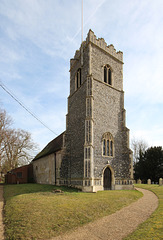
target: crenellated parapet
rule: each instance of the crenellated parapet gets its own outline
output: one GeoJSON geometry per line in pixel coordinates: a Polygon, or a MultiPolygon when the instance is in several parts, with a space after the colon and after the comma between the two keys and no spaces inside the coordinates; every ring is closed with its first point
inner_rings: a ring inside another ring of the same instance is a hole
{"type": "Polygon", "coordinates": [[[87,36],[86,41],[87,45],[90,41],[91,42],[95,45],[99,47],[108,53],[113,56],[117,59],[123,62],[123,52],[119,51],[117,52],[113,45],[114,44],[107,45],[107,44],[103,38],[98,38],[97,40],[97,38],[93,31],[90,29],[87,36]]]}
{"type": "Polygon", "coordinates": [[[82,41],[84,42],[82,43],[79,50],[76,50],[74,57],[75,61],[76,60],[80,58],[81,49],[84,48],[85,48],[86,44],[86,41],[82,41]]]}
{"type": "Polygon", "coordinates": [[[123,52],[119,51],[117,52],[113,45],[114,44],[107,45],[107,44],[104,39],[105,38],[97,38],[93,31],[90,29],[87,36],[86,41],[82,41],[84,42],[82,43],[79,50],[76,50],[73,60],[79,60],[81,51],[81,49],[84,49],[90,42],[97,46],[98,47],[102,49],[109,54],[120,61],[123,62],[123,52]]]}

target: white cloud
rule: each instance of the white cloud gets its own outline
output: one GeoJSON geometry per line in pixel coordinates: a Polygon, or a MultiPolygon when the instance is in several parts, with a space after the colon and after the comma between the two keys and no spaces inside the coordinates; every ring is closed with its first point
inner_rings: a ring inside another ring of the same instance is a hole
{"type": "Polygon", "coordinates": [[[148,145],[148,147],[155,146],[162,146],[163,148],[163,138],[162,140],[163,133],[163,129],[162,127],[160,128],[157,126],[150,129],[146,129],[142,128],[144,129],[135,130],[131,132],[131,139],[135,137],[135,138],[140,140],[140,139],[144,140],[145,139],[148,145]]]}
{"type": "Polygon", "coordinates": [[[5,64],[8,63],[12,64],[13,62],[17,62],[23,59],[24,58],[23,53],[24,52],[20,51],[18,53],[18,49],[11,47],[7,46],[5,42],[2,41],[0,47],[0,51],[1,53],[0,58],[0,62],[5,63],[5,64]]]}
{"type": "Polygon", "coordinates": [[[11,38],[13,40],[19,40],[22,38],[27,38],[46,53],[53,56],[55,55],[59,55],[66,43],[67,34],[69,29],[72,28],[72,21],[81,22],[77,11],[72,12],[75,8],[75,4],[71,1],[69,5],[69,10],[63,8],[63,4],[59,1],[37,1],[25,0],[23,1],[19,0],[13,1],[2,1],[1,6],[1,14],[7,18],[6,21],[8,24],[7,29],[4,23],[3,27],[11,38]]]}
{"type": "MultiPolygon", "coordinates": [[[[46,123],[51,126],[59,133],[65,128],[65,116],[67,109],[67,99],[69,92],[69,59],[73,57],[76,49],[79,49],[81,41],[81,1],[39,0],[1,0],[0,3],[0,49],[1,53],[0,60],[0,72],[2,80],[15,94],[19,99],[46,123]]],[[[84,0],[84,39],[90,27],[94,31],[97,37],[103,37],[109,45],[112,42],[116,49],[124,52],[124,77],[125,105],[127,112],[128,127],[138,136],[142,134],[148,139],[151,135],[154,142],[162,142],[160,135],[162,132],[161,123],[163,119],[162,113],[163,97],[162,91],[163,87],[163,73],[162,69],[163,55],[163,48],[162,44],[163,40],[163,16],[162,12],[163,6],[163,1],[159,0],[155,1],[151,0],[146,1],[138,0],[131,1],[127,0],[122,1],[118,0],[112,1],[84,0]]],[[[36,140],[40,142],[50,141],[51,135],[49,135],[47,130],[37,126],[36,120],[27,117],[26,113],[8,96],[1,90],[1,99],[9,112],[14,116],[15,124],[32,130],[36,140]]]]}
{"type": "Polygon", "coordinates": [[[124,75],[125,83],[125,89],[127,93],[127,95],[131,97],[135,97],[138,96],[140,101],[144,101],[149,103],[151,104],[155,102],[155,103],[159,103],[163,102],[163,96],[162,91],[163,87],[163,83],[162,78],[163,80],[162,63],[162,57],[156,54],[155,56],[146,55],[140,54],[140,55],[133,56],[135,55],[129,55],[127,59],[126,59],[124,75]]]}

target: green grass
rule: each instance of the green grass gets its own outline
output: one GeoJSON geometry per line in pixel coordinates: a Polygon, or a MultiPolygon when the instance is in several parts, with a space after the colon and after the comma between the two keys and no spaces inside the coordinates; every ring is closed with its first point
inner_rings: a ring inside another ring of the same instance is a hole
{"type": "Polygon", "coordinates": [[[163,186],[154,185],[150,185],[142,184],[141,185],[137,184],[135,186],[149,190],[155,193],[159,199],[159,205],[155,212],[151,215],[151,217],[147,219],[144,223],[140,224],[138,228],[130,235],[126,238],[123,239],[128,240],[158,240],[163,239],[163,186]]]}
{"type": "Polygon", "coordinates": [[[4,185],[4,198],[8,200],[8,199],[17,195],[27,194],[31,193],[44,192],[50,192],[55,189],[60,189],[66,193],[67,192],[78,192],[78,189],[73,188],[69,188],[65,186],[57,187],[52,185],[40,184],[21,184],[17,185],[13,184],[14,185],[4,185]]]}
{"type": "Polygon", "coordinates": [[[79,192],[75,189],[72,189],[61,187],[64,192],[63,194],[55,194],[51,192],[55,187],[50,185],[28,184],[24,184],[20,185],[4,185],[5,211],[5,231],[6,239],[14,240],[15,239],[47,239],[58,235],[64,233],[69,230],[115,212],[123,207],[128,205],[143,195],[139,191],[103,191],[95,193],[87,193],[79,192]]]}

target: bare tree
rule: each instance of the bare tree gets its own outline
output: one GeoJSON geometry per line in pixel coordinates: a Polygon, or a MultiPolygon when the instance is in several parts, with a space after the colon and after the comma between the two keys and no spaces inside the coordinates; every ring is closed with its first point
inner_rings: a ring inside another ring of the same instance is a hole
{"type": "Polygon", "coordinates": [[[12,169],[29,163],[33,158],[35,154],[34,151],[38,150],[37,149],[37,145],[33,142],[31,138],[31,134],[28,132],[20,129],[16,130],[15,129],[11,129],[10,126],[12,122],[11,118],[7,115],[5,110],[0,110],[0,166],[1,170],[0,171],[6,172],[12,169]]]}
{"type": "Polygon", "coordinates": [[[0,109],[0,147],[2,142],[3,142],[6,130],[11,126],[12,122],[12,121],[11,117],[7,115],[6,111],[2,109],[0,109]]]}
{"type": "Polygon", "coordinates": [[[4,140],[6,136],[6,132],[8,128],[9,128],[12,123],[12,119],[9,117],[4,109],[0,109],[0,167],[2,167],[2,159],[4,152],[4,140]]]}
{"type": "Polygon", "coordinates": [[[145,141],[141,139],[136,139],[134,137],[131,141],[131,147],[133,151],[133,162],[136,163],[137,163],[139,159],[141,154],[145,152],[148,147],[148,145],[145,141]]]}

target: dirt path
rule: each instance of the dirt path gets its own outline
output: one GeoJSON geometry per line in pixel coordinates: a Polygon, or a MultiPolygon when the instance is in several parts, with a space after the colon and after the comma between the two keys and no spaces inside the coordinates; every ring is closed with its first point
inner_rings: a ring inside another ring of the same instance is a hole
{"type": "Polygon", "coordinates": [[[4,227],[2,219],[3,204],[3,187],[4,186],[0,185],[0,240],[4,240],[4,227]]]}
{"type": "Polygon", "coordinates": [[[137,228],[139,224],[145,221],[152,213],[157,208],[158,204],[158,199],[155,194],[150,191],[142,189],[136,189],[143,193],[144,196],[137,201],[111,215],[107,216],[92,223],[90,223],[86,225],[68,233],[51,239],[52,240],[88,240],[86,239],[93,240],[118,240],[122,239],[132,232],[137,228]]]}

